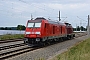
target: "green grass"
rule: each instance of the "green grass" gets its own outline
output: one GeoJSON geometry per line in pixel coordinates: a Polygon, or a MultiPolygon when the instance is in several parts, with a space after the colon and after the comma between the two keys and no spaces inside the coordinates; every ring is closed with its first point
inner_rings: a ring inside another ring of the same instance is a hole
{"type": "Polygon", "coordinates": [[[0,40],[12,39],[23,38],[24,38],[24,34],[8,34],[0,36],[0,40]]]}
{"type": "Polygon", "coordinates": [[[59,55],[52,59],[53,60],[90,60],[90,38],[88,38],[88,39],[82,42],[77,44],[73,47],[71,48],[67,51],[59,55]]]}

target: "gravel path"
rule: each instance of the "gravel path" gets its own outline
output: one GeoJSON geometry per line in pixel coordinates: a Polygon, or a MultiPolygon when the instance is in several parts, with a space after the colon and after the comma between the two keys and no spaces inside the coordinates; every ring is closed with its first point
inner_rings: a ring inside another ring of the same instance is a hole
{"type": "Polygon", "coordinates": [[[77,38],[76,38],[72,40],[70,40],[56,44],[43,48],[38,49],[33,51],[22,54],[11,58],[5,60],[39,60],[39,58],[42,58],[44,60],[49,60],[56,55],[61,53],[65,51],[69,48],[71,47],[78,42],[82,41],[88,38],[90,36],[85,36],[77,38]]]}

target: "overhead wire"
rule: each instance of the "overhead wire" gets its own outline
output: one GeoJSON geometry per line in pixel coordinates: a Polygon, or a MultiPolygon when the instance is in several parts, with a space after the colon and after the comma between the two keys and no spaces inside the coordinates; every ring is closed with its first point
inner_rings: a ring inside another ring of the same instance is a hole
{"type": "MultiPolygon", "coordinates": [[[[17,0],[23,3],[28,4],[29,6],[36,7],[37,9],[40,9],[44,11],[44,13],[47,12],[47,16],[46,17],[51,17],[51,16],[48,15],[54,14],[55,15],[53,11],[55,11],[55,9],[51,8],[51,9],[49,9],[50,11],[48,11],[48,9],[47,9],[48,6],[44,4],[42,6],[36,5],[35,4],[32,4],[33,3],[29,4],[29,2],[23,0],[17,0]],[[42,7],[42,6],[44,6],[42,7]]],[[[16,10],[20,10],[15,8],[16,8],[13,6],[14,5],[14,2],[11,3],[13,5],[10,7],[12,10],[15,10],[16,9],[16,10]]],[[[36,9],[34,14],[36,14],[37,13],[37,10],[36,9]]],[[[7,9],[7,14],[9,9],[7,9]]],[[[52,18],[57,18],[57,17],[52,17],[52,18]]],[[[32,9],[28,9],[32,11],[32,9]]],[[[58,13],[56,12],[58,17],[58,13]]],[[[33,14],[32,12],[29,13],[33,14]]],[[[22,6],[24,8],[25,6],[22,6]]],[[[2,0],[3,1],[3,0],[2,0]]],[[[9,7],[9,6],[8,6],[9,7]]],[[[21,14],[22,14],[22,13],[21,14]]],[[[62,18],[62,17],[61,18],[62,18]]]]}
{"type": "MultiPolygon", "coordinates": [[[[8,3],[11,5],[9,5],[1,4],[0,6],[4,7],[4,9],[0,9],[0,11],[4,12],[3,15],[7,15],[6,14],[10,16],[14,17],[15,14],[11,11],[17,11],[15,10],[19,11],[20,10],[14,7],[15,3],[13,2],[8,3]],[[8,8],[8,9],[7,10],[7,8],[8,8]]],[[[23,14],[21,13],[16,14],[19,15],[19,16],[23,14]]],[[[5,3],[5,0],[0,1],[4,3],[5,3]]],[[[21,6],[24,8],[26,6],[21,6]]]]}
{"type": "Polygon", "coordinates": [[[43,4],[44,5],[44,8],[40,6],[37,5],[37,6],[35,4],[30,4],[25,1],[22,0],[18,0],[26,4],[30,5],[30,6],[33,6],[36,7],[37,9],[40,9],[48,13],[48,15],[51,15],[53,13],[52,10],[55,10],[53,9],[51,10],[51,11],[47,11],[47,9],[45,8],[46,5],[45,4],[43,4]],[[48,13],[49,12],[49,13],[48,13]],[[51,12],[51,13],[50,13],[51,12]]]}
{"type": "MultiPolygon", "coordinates": [[[[51,17],[51,14],[56,14],[52,11],[54,11],[54,9],[48,9],[51,11],[48,11],[47,6],[44,4],[41,6],[33,4],[29,4],[29,3],[23,0],[17,0],[21,2],[22,2],[31,6],[33,6],[37,9],[39,9],[43,10],[44,13],[47,12],[47,15],[46,16],[44,15],[46,17],[56,18],[58,17],[51,17]],[[43,7],[42,8],[42,6],[43,6],[43,7]]],[[[13,10],[18,10],[19,12],[19,9],[16,9],[14,6],[15,3],[13,2],[12,1],[11,6],[6,6],[10,9],[7,9],[7,13],[11,13],[9,12],[11,8],[13,10]]],[[[34,15],[35,13],[36,15],[37,11],[36,9],[34,15]]],[[[31,9],[30,9],[31,11],[33,10],[31,9]]],[[[33,14],[34,13],[30,12],[31,13],[33,14]]],[[[2,1],[3,1],[4,0],[2,0],[2,1]]],[[[22,7],[23,7],[23,6],[22,5],[22,7]]],[[[25,7],[25,6],[24,5],[24,7],[25,7]]],[[[12,14],[13,16],[13,13],[12,14]]],[[[22,13],[21,12],[21,14],[22,14],[22,13]]]]}

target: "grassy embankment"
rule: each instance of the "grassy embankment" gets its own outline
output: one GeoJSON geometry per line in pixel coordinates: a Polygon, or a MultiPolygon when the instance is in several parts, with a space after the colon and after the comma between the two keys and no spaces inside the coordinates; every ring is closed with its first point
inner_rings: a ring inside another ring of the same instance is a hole
{"type": "Polygon", "coordinates": [[[12,39],[24,38],[24,35],[22,34],[5,34],[7,35],[2,35],[0,36],[0,40],[12,39]]]}
{"type": "Polygon", "coordinates": [[[77,44],[73,47],[71,48],[67,51],[53,58],[52,60],[90,60],[90,38],[89,38],[84,41],[77,44]]]}

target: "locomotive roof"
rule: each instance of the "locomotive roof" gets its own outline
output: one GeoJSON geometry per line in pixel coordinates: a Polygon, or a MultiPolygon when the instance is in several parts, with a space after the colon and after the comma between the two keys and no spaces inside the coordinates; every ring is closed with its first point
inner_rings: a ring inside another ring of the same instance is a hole
{"type": "MultiPolygon", "coordinates": [[[[34,20],[30,20],[27,22],[42,22],[42,20],[46,20],[46,19],[42,17],[39,17],[34,20]]],[[[65,23],[62,23],[59,21],[48,20],[47,19],[48,23],[55,24],[65,25],[65,23]]]]}
{"type": "Polygon", "coordinates": [[[30,22],[42,22],[42,20],[46,20],[46,19],[42,17],[39,17],[33,20],[27,20],[30,22]]]}
{"type": "Polygon", "coordinates": [[[65,25],[65,23],[61,23],[60,21],[56,21],[48,20],[49,23],[54,24],[65,25]]]}
{"type": "Polygon", "coordinates": [[[69,25],[70,25],[72,24],[66,23],[64,24],[69,25]]]}
{"type": "Polygon", "coordinates": [[[41,19],[45,20],[46,20],[46,19],[42,17],[38,17],[34,20],[43,20],[41,19]]]}

